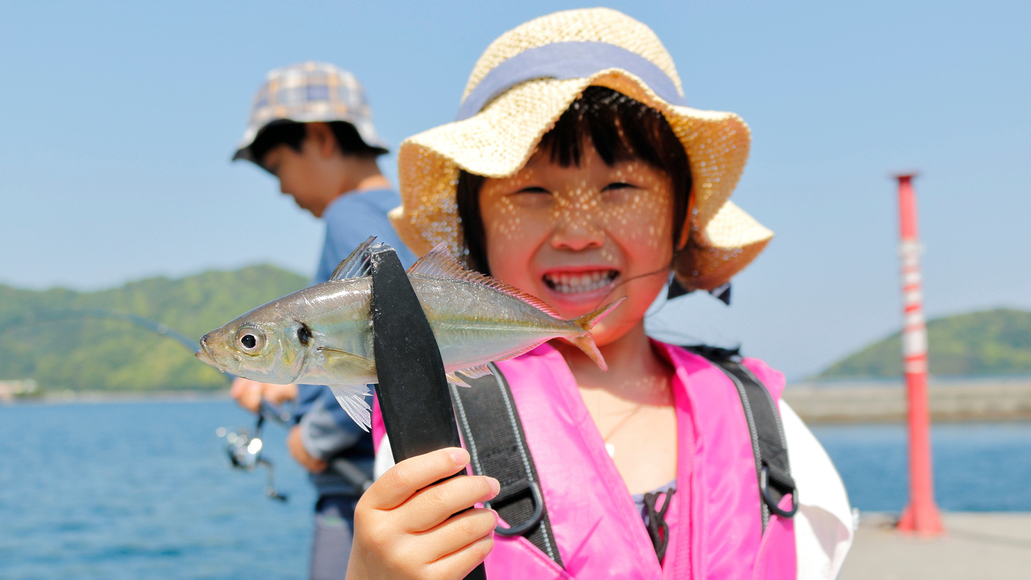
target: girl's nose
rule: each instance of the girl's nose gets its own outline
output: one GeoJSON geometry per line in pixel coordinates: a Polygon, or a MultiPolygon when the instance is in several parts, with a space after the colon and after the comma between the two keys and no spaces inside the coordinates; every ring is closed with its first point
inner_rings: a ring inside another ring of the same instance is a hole
{"type": "Polygon", "coordinates": [[[551,244],[556,248],[576,251],[603,247],[605,240],[605,231],[596,221],[597,216],[588,211],[562,211],[556,218],[556,226],[552,235],[551,244]]]}

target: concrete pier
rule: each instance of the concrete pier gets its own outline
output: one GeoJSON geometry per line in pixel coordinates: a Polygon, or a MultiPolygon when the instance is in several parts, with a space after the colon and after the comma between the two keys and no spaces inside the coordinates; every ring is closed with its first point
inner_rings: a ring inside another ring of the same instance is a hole
{"type": "MultiPolygon", "coordinates": [[[[782,396],[806,423],[905,422],[907,411],[905,389],[901,379],[884,381],[863,381],[805,382],[788,385],[782,396]]],[[[928,392],[932,421],[1011,421],[1031,419],[1031,377],[960,379],[942,379],[931,377],[928,392]]]]}
{"type": "Polygon", "coordinates": [[[998,512],[992,513],[944,512],[942,517],[947,534],[933,538],[922,538],[904,535],[894,529],[896,516],[882,513],[863,513],[853,546],[845,562],[839,580],[967,580],[971,579],[1012,580],[1031,578],[1031,513],[998,512]]]}

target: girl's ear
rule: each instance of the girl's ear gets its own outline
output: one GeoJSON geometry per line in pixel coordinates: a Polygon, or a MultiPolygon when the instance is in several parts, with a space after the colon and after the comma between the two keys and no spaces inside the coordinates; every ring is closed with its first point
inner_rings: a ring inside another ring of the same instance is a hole
{"type": "Polygon", "coordinates": [[[335,137],[329,125],[323,122],[306,123],[306,138],[311,139],[313,144],[321,157],[328,158],[334,154],[338,145],[335,137]]]}
{"type": "Polygon", "coordinates": [[[695,193],[694,186],[692,186],[689,196],[686,212],[685,221],[681,228],[680,235],[675,248],[678,251],[683,249],[686,245],[689,239],[690,235],[692,220],[692,214],[695,203],[695,193]]]}

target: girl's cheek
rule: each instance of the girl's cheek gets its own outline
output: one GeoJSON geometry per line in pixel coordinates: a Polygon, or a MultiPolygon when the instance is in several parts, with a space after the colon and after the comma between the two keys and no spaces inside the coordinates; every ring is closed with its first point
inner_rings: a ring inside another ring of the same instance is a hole
{"type": "Polygon", "coordinates": [[[645,203],[634,206],[618,208],[606,213],[604,225],[606,230],[615,238],[625,244],[630,244],[652,252],[671,246],[672,233],[670,216],[672,208],[667,209],[660,203],[645,203]]]}
{"type": "Polygon", "coordinates": [[[484,215],[485,232],[487,237],[488,247],[498,244],[523,244],[532,242],[541,237],[549,229],[550,217],[549,212],[529,210],[510,204],[505,204],[494,207],[484,215]]]}

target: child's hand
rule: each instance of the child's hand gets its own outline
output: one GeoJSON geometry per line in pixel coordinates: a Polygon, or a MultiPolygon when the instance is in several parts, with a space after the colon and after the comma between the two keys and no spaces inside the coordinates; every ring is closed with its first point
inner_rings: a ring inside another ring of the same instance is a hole
{"type": "Polygon", "coordinates": [[[464,476],[433,483],[464,470],[470,455],[462,448],[446,448],[405,460],[391,468],[364,493],[355,510],[355,531],[347,578],[353,580],[410,578],[429,579],[461,579],[488,556],[494,545],[493,532],[498,517],[492,510],[481,508],[462,512],[477,503],[493,499],[499,491],[498,480],[484,476],[464,476]]]}

